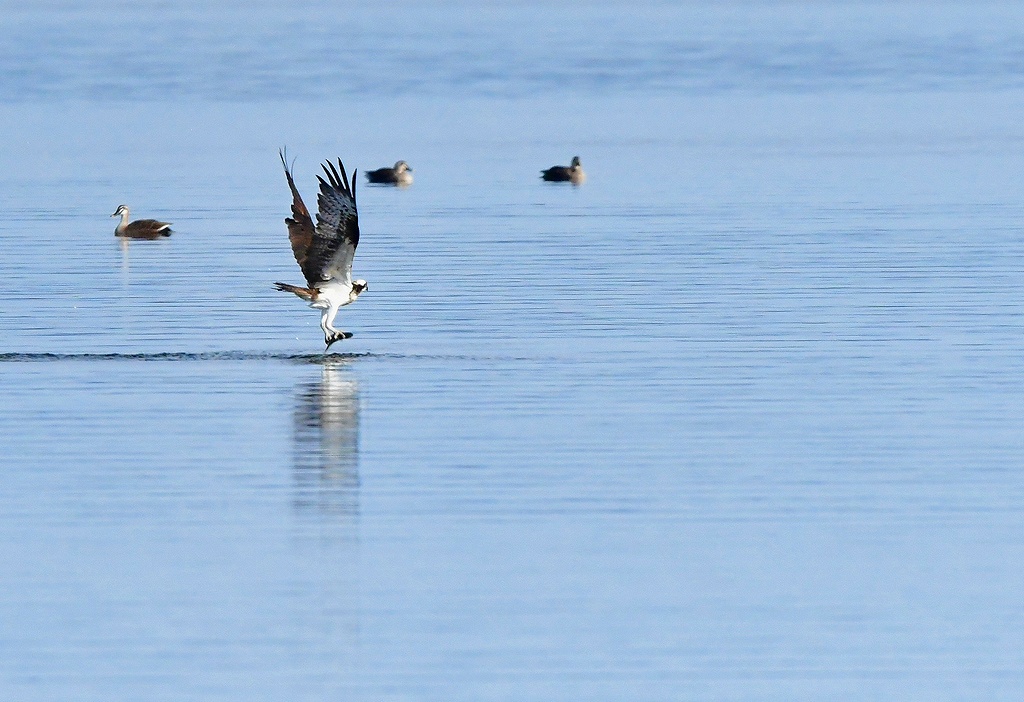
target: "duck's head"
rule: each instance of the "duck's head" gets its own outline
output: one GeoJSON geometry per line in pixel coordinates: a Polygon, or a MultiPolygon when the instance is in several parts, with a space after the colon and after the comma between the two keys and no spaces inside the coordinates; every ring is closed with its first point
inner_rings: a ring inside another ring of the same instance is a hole
{"type": "Polygon", "coordinates": [[[407,172],[411,172],[413,170],[403,159],[395,163],[394,169],[395,173],[399,174],[407,172]]]}
{"type": "Polygon", "coordinates": [[[117,208],[111,217],[115,217],[120,216],[123,214],[129,214],[129,209],[127,205],[121,204],[117,208]]]}

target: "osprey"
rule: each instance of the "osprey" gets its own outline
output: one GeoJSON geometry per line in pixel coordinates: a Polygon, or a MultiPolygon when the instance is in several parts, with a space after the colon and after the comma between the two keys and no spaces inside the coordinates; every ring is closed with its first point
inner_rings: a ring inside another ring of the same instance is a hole
{"type": "Polygon", "coordinates": [[[292,251],[308,284],[304,287],[278,282],[274,286],[279,290],[292,293],[308,302],[310,307],[321,310],[321,325],[328,349],[337,340],[350,338],[353,334],[333,328],[333,322],[340,307],[354,302],[368,287],[365,280],[352,280],[351,268],[359,237],[358,220],[354,189],[356,172],[350,183],[340,158],[336,168],[329,160],[322,166],[327,179],[317,176],[320,184],[318,203],[317,222],[315,226],[296,188],[283,151],[279,152],[293,200],[291,208],[292,217],[286,219],[292,251]]]}

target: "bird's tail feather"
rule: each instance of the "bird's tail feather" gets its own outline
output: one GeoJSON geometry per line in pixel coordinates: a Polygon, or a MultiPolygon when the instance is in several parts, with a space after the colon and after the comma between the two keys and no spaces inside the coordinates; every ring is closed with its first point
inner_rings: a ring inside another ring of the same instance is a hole
{"type": "Polygon", "coordinates": [[[314,291],[307,288],[297,286],[285,283],[277,282],[274,284],[276,289],[280,291],[292,293],[307,301],[311,301],[314,297],[314,291]]]}

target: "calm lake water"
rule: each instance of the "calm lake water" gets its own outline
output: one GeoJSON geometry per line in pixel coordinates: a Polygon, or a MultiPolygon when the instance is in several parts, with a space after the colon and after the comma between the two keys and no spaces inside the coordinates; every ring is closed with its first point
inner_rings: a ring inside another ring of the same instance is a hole
{"type": "Polygon", "coordinates": [[[213,2],[210,7],[86,0],[51,5],[0,3],[0,271],[0,698],[15,700],[534,700],[1020,700],[1024,694],[1024,349],[1024,7],[1012,3],[704,3],[292,4],[213,2]],[[288,146],[299,188],[311,205],[319,162],[338,157],[360,171],[408,160],[417,181],[408,189],[358,186],[362,237],[354,267],[371,289],[337,318],[355,336],[324,353],[318,314],[271,284],[302,281],[282,224],[291,204],[276,150],[288,146]],[[119,243],[108,215],[124,201],[136,215],[174,222],[169,240],[119,243]],[[590,177],[582,187],[541,183],[538,171],[579,154],[590,177]]]}

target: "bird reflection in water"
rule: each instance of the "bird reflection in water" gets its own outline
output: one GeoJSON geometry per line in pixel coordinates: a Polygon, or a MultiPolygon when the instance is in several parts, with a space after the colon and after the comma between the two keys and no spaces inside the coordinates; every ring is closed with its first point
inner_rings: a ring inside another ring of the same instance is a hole
{"type": "Polygon", "coordinates": [[[130,239],[124,238],[118,238],[118,243],[121,253],[121,265],[122,281],[125,285],[129,282],[130,264],[129,256],[130,250],[130,239]]]}
{"type": "Polygon", "coordinates": [[[355,520],[358,510],[358,464],[359,398],[357,381],[348,373],[349,360],[342,358],[326,357],[322,359],[321,378],[317,381],[303,384],[299,387],[294,418],[295,434],[295,454],[296,508],[303,510],[312,510],[322,516],[331,515],[342,521],[355,520]]]}
{"type": "Polygon", "coordinates": [[[350,359],[324,355],[312,362],[320,365],[318,380],[309,380],[309,373],[316,373],[316,367],[304,368],[305,381],[297,386],[294,416],[294,490],[293,507],[296,517],[296,553],[300,554],[311,608],[307,631],[320,662],[334,679],[353,680],[359,650],[360,612],[358,557],[358,490],[359,386],[348,368],[350,359]]]}

